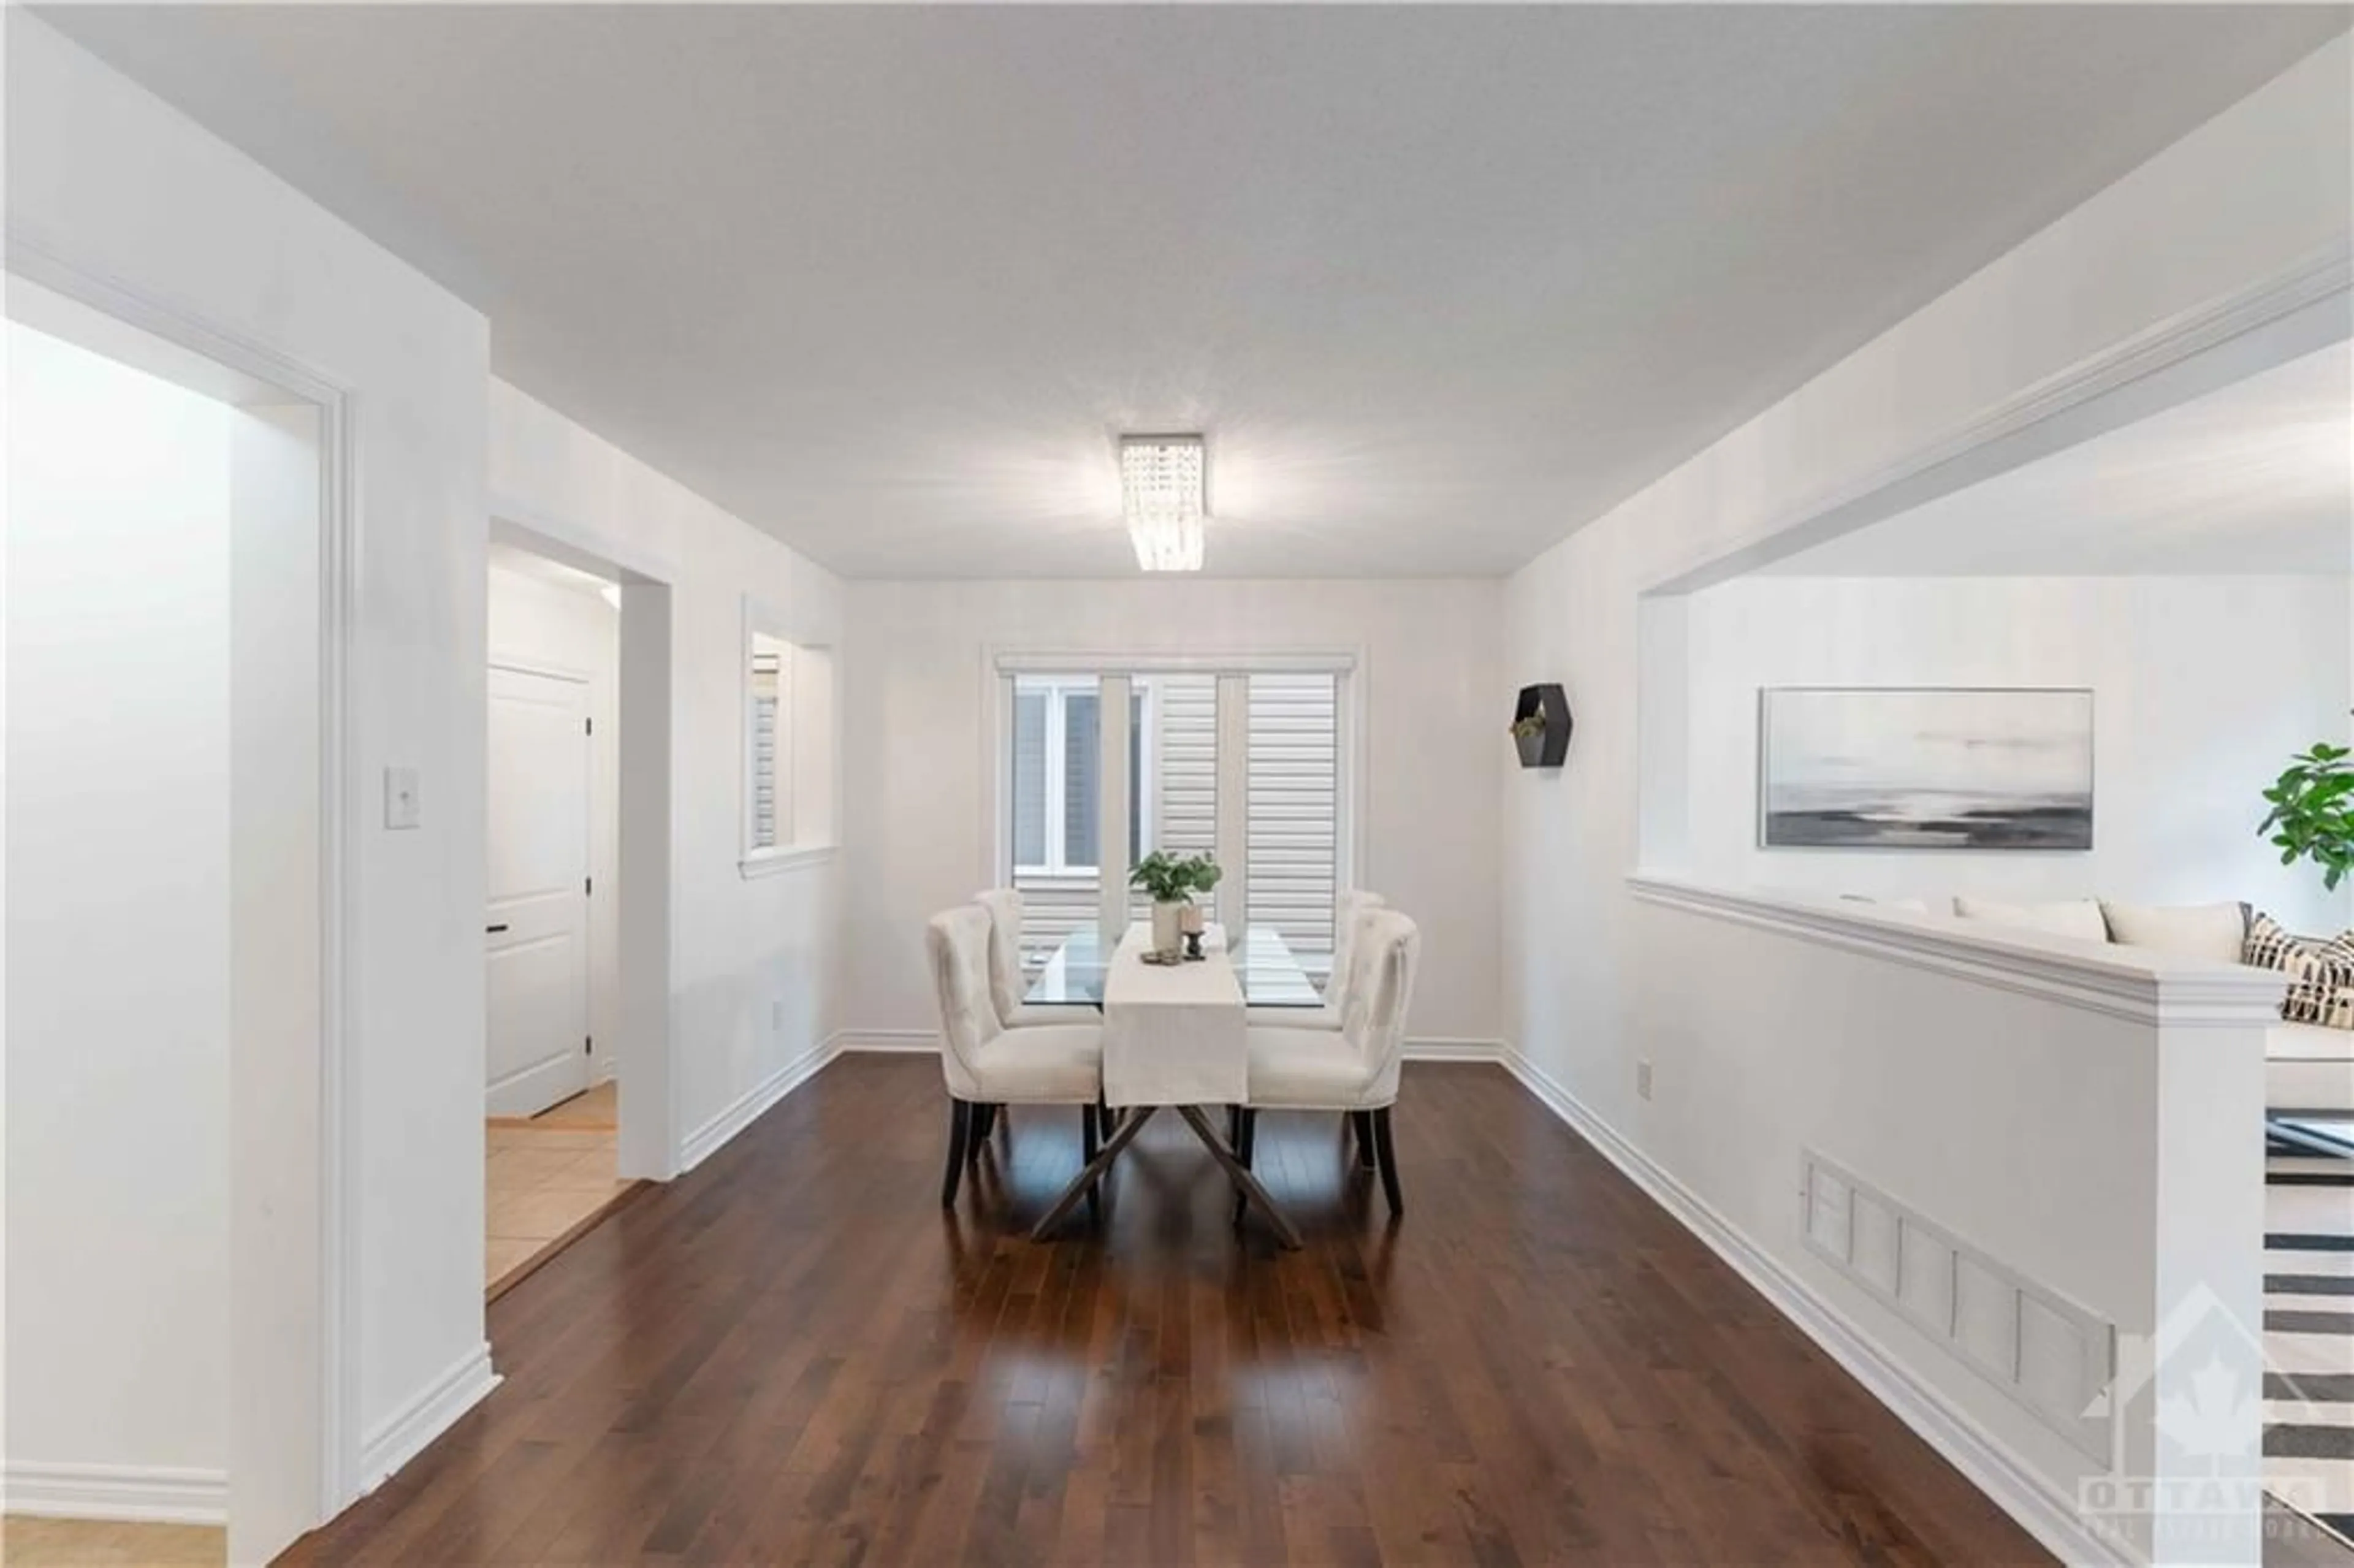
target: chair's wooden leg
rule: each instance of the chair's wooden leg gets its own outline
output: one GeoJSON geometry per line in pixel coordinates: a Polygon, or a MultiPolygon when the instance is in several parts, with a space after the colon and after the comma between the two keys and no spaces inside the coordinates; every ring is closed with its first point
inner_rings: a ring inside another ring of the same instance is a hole
{"type": "Polygon", "coordinates": [[[1400,1181],[1392,1132],[1390,1107],[1385,1107],[1370,1113],[1373,1142],[1387,1203],[1394,1216],[1402,1216],[1404,1210],[1400,1181]]]}
{"type": "Polygon", "coordinates": [[[951,1098],[949,1145],[940,1202],[945,1209],[953,1207],[966,1159],[974,1107],[960,1099],[951,1098]]]}
{"type": "MultiPolygon", "coordinates": [[[[1100,1122],[1097,1105],[1089,1104],[1082,1106],[1083,1165],[1092,1165],[1099,1150],[1100,1122]]],[[[1087,1195],[1091,1223],[1100,1223],[1100,1183],[1091,1183],[1087,1195]]]]}
{"type": "MultiPolygon", "coordinates": [[[[1235,1110],[1228,1141],[1240,1165],[1246,1171],[1252,1169],[1255,1149],[1257,1110],[1237,1107],[1235,1110]]],[[[1238,1230],[1243,1224],[1247,1205],[1246,1195],[1237,1188],[1233,1213],[1233,1224],[1238,1230]]]]}
{"type": "Polygon", "coordinates": [[[973,1102],[970,1107],[966,1152],[968,1162],[977,1162],[986,1145],[996,1121],[997,1105],[988,1102],[973,1102]]]}
{"type": "Polygon", "coordinates": [[[1373,1113],[1359,1111],[1349,1113],[1348,1117],[1354,1137],[1357,1164],[1362,1170],[1372,1170],[1377,1165],[1373,1122],[1373,1113]]]}

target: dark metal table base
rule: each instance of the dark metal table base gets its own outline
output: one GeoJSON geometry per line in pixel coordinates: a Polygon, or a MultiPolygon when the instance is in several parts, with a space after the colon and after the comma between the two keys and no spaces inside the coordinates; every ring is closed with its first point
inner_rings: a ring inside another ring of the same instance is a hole
{"type": "MultiPolygon", "coordinates": [[[[1300,1235],[1265,1188],[1225,1142],[1197,1106],[1179,1106],[1174,1108],[1230,1178],[1238,1192],[1264,1213],[1283,1246],[1296,1251],[1303,1245],[1300,1235]]],[[[1130,1107],[1095,1158],[1087,1163],[1033,1227],[1033,1239],[1044,1241],[1108,1170],[1120,1152],[1134,1139],[1159,1107],[1130,1107]]]]}

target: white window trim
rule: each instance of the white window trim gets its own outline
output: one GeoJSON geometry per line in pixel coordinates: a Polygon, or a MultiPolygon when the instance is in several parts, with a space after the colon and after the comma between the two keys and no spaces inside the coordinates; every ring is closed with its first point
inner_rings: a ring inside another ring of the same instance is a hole
{"type": "Polygon", "coordinates": [[[831,862],[838,847],[831,842],[809,845],[784,845],[765,847],[747,852],[738,860],[739,874],[748,881],[831,862]]]}

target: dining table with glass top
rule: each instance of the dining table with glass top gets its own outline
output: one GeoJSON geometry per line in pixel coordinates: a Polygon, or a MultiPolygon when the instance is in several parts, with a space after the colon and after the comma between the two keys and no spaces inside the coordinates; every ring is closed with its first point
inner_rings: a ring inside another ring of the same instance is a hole
{"type": "Polygon", "coordinates": [[[1032,1234],[1042,1240],[1077,1205],[1157,1111],[1172,1108],[1201,1140],[1248,1203],[1261,1211],[1286,1247],[1300,1246],[1297,1229],[1212,1123],[1204,1107],[1244,1106],[1248,1098],[1246,1009],[1320,1009],[1323,1000],[1313,980],[1279,932],[1264,925],[1246,927],[1240,948],[1231,948],[1223,928],[1214,923],[1201,935],[1201,957],[1169,965],[1150,961],[1150,927],[1136,921],[1111,942],[1095,927],[1075,931],[1055,949],[1028,988],[1024,1001],[1032,1007],[1080,1006],[1098,1009],[1103,1018],[1103,1097],[1116,1122],[1101,1149],[1038,1221],[1032,1234]]]}

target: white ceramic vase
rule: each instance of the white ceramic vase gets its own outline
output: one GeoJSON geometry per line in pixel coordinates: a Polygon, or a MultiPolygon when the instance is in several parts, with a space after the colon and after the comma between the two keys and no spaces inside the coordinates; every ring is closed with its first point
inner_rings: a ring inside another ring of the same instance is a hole
{"type": "Polygon", "coordinates": [[[1182,924],[1183,912],[1188,906],[1186,901],[1157,902],[1152,906],[1152,943],[1154,951],[1164,956],[1174,956],[1182,949],[1182,924]]]}

